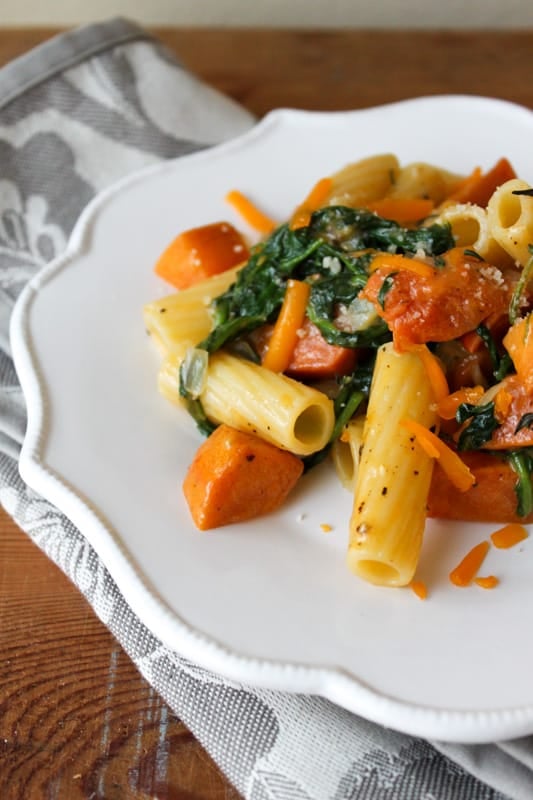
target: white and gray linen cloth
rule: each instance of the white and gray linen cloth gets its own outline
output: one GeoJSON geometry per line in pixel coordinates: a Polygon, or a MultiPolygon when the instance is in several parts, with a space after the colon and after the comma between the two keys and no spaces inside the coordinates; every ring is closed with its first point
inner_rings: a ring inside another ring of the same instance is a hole
{"type": "Polygon", "coordinates": [[[454,745],[426,741],[380,727],[315,696],[293,695],[236,684],[187,661],[157,640],[132,611],[94,550],[63,514],[22,482],[16,465],[25,430],[25,404],[10,355],[9,320],[15,300],[28,279],[62,251],[79,214],[95,194],[123,176],[149,164],[177,157],[236,136],[255,124],[253,115],[193,77],[160,43],[131,21],[112,19],[63,33],[0,69],[0,503],[30,538],[70,577],[155,690],[201,742],[239,792],[250,800],[531,800],[533,796],[533,737],[489,745],[454,745]]]}

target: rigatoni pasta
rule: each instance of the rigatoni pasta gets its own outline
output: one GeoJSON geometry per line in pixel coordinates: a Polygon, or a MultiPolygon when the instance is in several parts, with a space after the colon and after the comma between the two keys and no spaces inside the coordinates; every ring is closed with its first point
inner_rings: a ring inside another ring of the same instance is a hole
{"type": "Polygon", "coordinates": [[[450,225],[457,245],[461,247],[471,248],[490,264],[507,264],[512,260],[510,256],[497,240],[486,209],[470,203],[466,204],[461,203],[447,206],[440,213],[435,222],[450,225]]]}
{"type": "Polygon", "coordinates": [[[394,197],[415,198],[427,198],[432,200],[436,207],[445,200],[458,183],[459,176],[437,166],[421,162],[414,162],[399,169],[390,191],[390,196],[394,197]]]}
{"type": "Polygon", "coordinates": [[[436,423],[437,417],[431,385],[427,380],[424,364],[416,352],[398,353],[389,342],[378,349],[363,433],[361,459],[355,483],[353,509],[349,527],[348,564],[352,571],[372,583],[394,586],[406,585],[412,580],[418,563],[426,517],[426,506],[434,461],[417,445],[408,429],[402,426],[402,421],[408,417],[429,428],[436,423]]]}
{"type": "Polygon", "coordinates": [[[488,224],[492,235],[504,251],[520,265],[525,266],[531,254],[529,248],[533,240],[533,204],[531,196],[526,193],[532,191],[530,184],[522,180],[516,179],[506,182],[495,191],[490,200],[487,207],[488,224]]]}
{"type": "Polygon", "coordinates": [[[238,268],[233,268],[182,291],[172,294],[146,304],[143,308],[143,315],[145,327],[164,356],[173,353],[183,357],[188,347],[193,346],[207,336],[214,324],[210,310],[210,305],[214,298],[229,287],[234,282],[238,268]]]}
{"type": "MultiPolygon", "coordinates": [[[[245,360],[220,351],[210,358],[204,386],[199,395],[205,414],[216,424],[223,423],[243,432],[256,434],[265,440],[299,455],[309,455],[323,448],[330,439],[335,421],[332,401],[323,393],[304,384],[245,360]]],[[[179,388],[181,360],[172,356],[164,362],[160,371],[159,386],[163,394],[175,403],[181,403],[179,388]]]]}
{"type": "Polygon", "coordinates": [[[367,203],[381,198],[389,194],[395,183],[400,167],[398,159],[394,154],[381,154],[376,156],[372,156],[347,165],[331,176],[331,188],[328,200],[330,205],[345,204],[355,206],[363,206],[367,203]]]}

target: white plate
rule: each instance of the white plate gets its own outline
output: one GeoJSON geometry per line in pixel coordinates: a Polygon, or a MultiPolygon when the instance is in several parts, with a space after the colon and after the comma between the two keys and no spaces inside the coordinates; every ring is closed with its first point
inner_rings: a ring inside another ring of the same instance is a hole
{"type": "Polygon", "coordinates": [[[501,585],[493,591],[454,588],[447,573],[473,544],[489,534],[491,526],[429,522],[419,574],[429,585],[430,598],[423,603],[409,590],[375,588],[350,575],[344,563],[351,501],[326,464],[307,476],[281,512],[247,524],[201,533],[193,527],[179,486],[201,438],[189,417],[163,400],[156,391],[157,355],[143,329],[142,304],[169,292],[151,271],[157,255],[181,229],[225,218],[242,225],[223,200],[228,189],[237,188],[249,194],[272,216],[283,220],[318,178],[366,155],[394,151],[403,163],[423,159],[465,173],[478,164],[487,169],[503,154],[510,158],[520,176],[533,182],[533,113],[492,99],[451,96],[420,99],[363,111],[322,114],[280,110],[269,115],[249,134],[214,149],[147,169],[103,193],[89,206],[76,228],[65,256],[45,269],[24,290],[11,320],[13,352],[28,406],[29,423],[20,463],[23,479],[67,514],[96,549],[136,613],[164,643],[207,668],[244,682],[294,692],[319,694],[365,717],[409,733],[445,740],[479,742],[533,733],[533,540],[511,550],[490,552],[483,570],[500,575],[501,585]],[[334,526],[326,535],[320,523],[334,526]]]}

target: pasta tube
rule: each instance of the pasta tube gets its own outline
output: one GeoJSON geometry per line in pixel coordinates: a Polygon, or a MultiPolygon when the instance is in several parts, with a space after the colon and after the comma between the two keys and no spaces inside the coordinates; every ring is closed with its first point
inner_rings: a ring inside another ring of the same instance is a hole
{"type": "MultiPolygon", "coordinates": [[[[324,393],[251,362],[220,351],[210,356],[205,385],[199,397],[205,413],[209,419],[218,424],[224,423],[241,431],[256,434],[265,440],[301,456],[309,455],[323,448],[330,439],[335,421],[333,403],[324,393]]],[[[180,359],[174,354],[163,363],[159,375],[159,388],[162,394],[174,403],[180,403],[179,386],[180,359]]]]}
{"type": "Polygon", "coordinates": [[[439,224],[446,223],[450,224],[457,246],[471,248],[485,260],[493,265],[505,265],[510,259],[509,255],[498,243],[492,234],[486,210],[477,205],[469,204],[455,204],[445,208],[433,222],[439,224]]]}
{"type": "Polygon", "coordinates": [[[458,180],[458,176],[448,172],[439,167],[423,162],[414,162],[400,169],[390,192],[390,197],[423,198],[430,198],[435,205],[439,205],[447,196],[458,180]]]}
{"type": "Polygon", "coordinates": [[[513,194],[518,191],[528,191],[532,187],[526,182],[519,179],[512,179],[501,185],[493,194],[487,206],[487,215],[491,234],[503,249],[521,266],[525,266],[530,256],[528,246],[533,240],[533,199],[529,196],[513,194]]]}
{"type": "Polygon", "coordinates": [[[348,565],[354,573],[372,583],[393,586],[407,585],[411,580],[417,565],[421,548],[426,515],[426,504],[434,462],[414,442],[412,436],[400,423],[405,418],[411,418],[428,427],[436,422],[436,414],[433,393],[420,357],[414,352],[396,353],[392,342],[382,346],[378,351],[363,435],[363,445],[354,494],[353,512],[350,522],[348,565]]]}
{"type": "Polygon", "coordinates": [[[164,356],[174,353],[183,357],[187,349],[203,340],[212,329],[212,320],[210,312],[210,304],[214,298],[225,291],[235,281],[238,268],[234,268],[214,276],[191,287],[146,304],[143,309],[144,326],[164,356]]]}
{"type": "Polygon", "coordinates": [[[354,207],[363,206],[368,202],[380,199],[388,194],[393,184],[399,168],[399,163],[396,156],[389,154],[384,154],[365,158],[353,163],[349,164],[331,176],[332,185],[330,197],[328,201],[330,205],[342,204],[354,207]]]}

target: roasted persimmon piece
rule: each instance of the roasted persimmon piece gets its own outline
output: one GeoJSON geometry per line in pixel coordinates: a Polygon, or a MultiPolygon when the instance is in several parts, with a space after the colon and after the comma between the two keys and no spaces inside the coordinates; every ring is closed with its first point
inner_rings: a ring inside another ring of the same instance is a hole
{"type": "Polygon", "coordinates": [[[217,274],[225,271],[247,260],[249,256],[249,250],[242,235],[229,222],[218,222],[182,231],[163,252],[153,268],[157,275],[178,289],[184,289],[217,274]]]}
{"type": "Polygon", "coordinates": [[[303,472],[303,461],[290,452],[282,450],[252,434],[241,432],[225,424],[218,427],[199,448],[183,482],[183,490],[194,522],[200,530],[207,530],[252,519],[275,510],[281,506],[303,472]]]}
{"type": "Polygon", "coordinates": [[[371,274],[365,287],[360,296],[374,304],[378,313],[387,323],[393,334],[395,345],[399,351],[408,349],[415,344],[452,340],[476,328],[489,314],[507,309],[511,293],[509,283],[499,269],[468,255],[463,248],[454,248],[443,255],[444,264],[433,269],[430,275],[419,275],[409,270],[380,267],[371,274]],[[385,293],[383,284],[387,278],[389,285],[385,293]]]}
{"type": "Polygon", "coordinates": [[[533,521],[533,513],[526,517],[520,517],[517,513],[517,497],[515,490],[517,475],[506,461],[488,453],[476,451],[462,453],[461,457],[475,476],[475,484],[465,492],[461,492],[450,480],[436,462],[433,472],[428,501],[428,517],[467,521],[500,522],[504,523],[513,522],[527,523],[533,521]]]}

